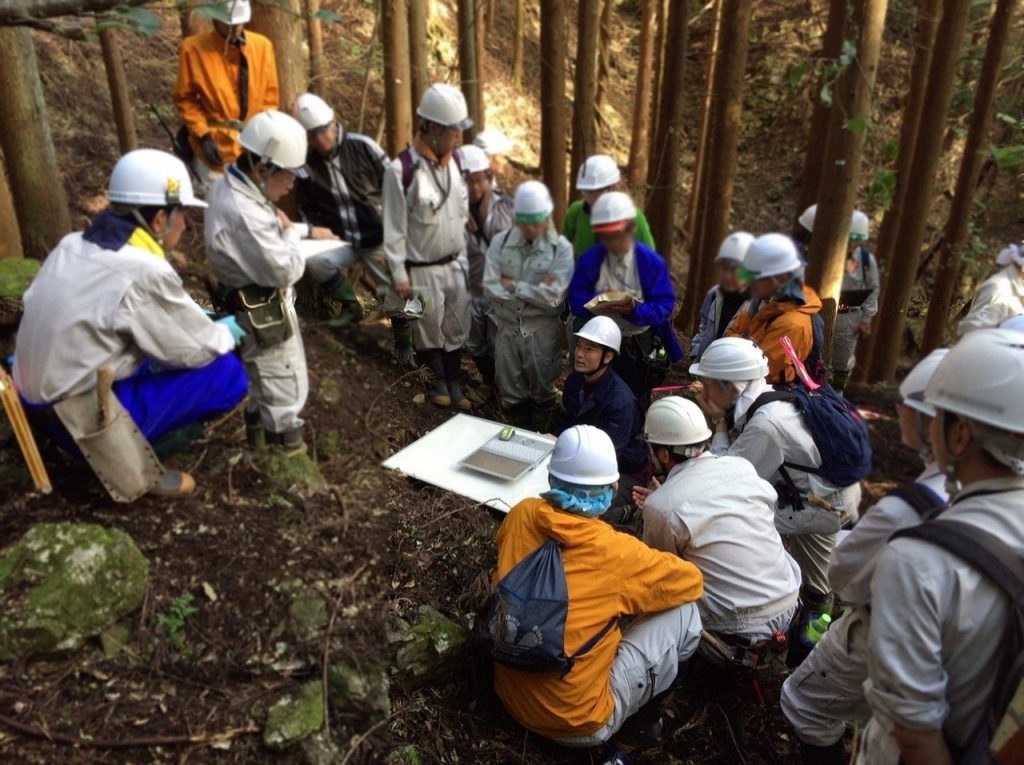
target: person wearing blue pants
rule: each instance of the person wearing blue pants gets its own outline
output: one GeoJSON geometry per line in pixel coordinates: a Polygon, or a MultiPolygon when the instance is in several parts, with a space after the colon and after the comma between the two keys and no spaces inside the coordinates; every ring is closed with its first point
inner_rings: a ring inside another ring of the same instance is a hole
{"type": "MultiPolygon", "coordinates": [[[[229,410],[244,398],[248,387],[244,367],[232,352],[241,333],[237,327],[214,322],[187,293],[180,278],[165,258],[165,248],[175,247],[186,227],[182,206],[205,207],[195,196],[184,163],[166,152],[143,149],[128,153],[116,164],[109,183],[109,208],[99,213],[85,231],[68,234],[50,254],[24,297],[25,312],[17,335],[14,368],[15,383],[28,408],[59,443],[96,466],[97,453],[108,464],[118,464],[121,448],[134,451],[124,459],[126,466],[139,451],[152,451],[137,439],[155,440],[189,424],[229,410]],[[129,414],[138,431],[119,441],[97,439],[115,428],[103,422],[112,409],[129,414]],[[64,413],[68,404],[99,410],[100,429],[78,432],[64,413]],[[106,371],[114,380],[106,407],[95,386],[106,371]]],[[[161,497],[179,497],[193,492],[196,481],[187,473],[164,469],[157,463],[159,477],[147,493],[161,497]]],[[[109,474],[103,481],[117,499],[109,474]]]]}

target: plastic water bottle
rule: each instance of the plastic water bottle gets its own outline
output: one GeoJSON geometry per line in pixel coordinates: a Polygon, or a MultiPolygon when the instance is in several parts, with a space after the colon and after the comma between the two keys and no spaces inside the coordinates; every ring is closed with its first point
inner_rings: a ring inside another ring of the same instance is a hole
{"type": "Polygon", "coordinates": [[[807,626],[804,636],[804,642],[811,646],[816,645],[821,639],[830,626],[831,618],[830,614],[824,613],[817,618],[810,621],[807,626]]]}

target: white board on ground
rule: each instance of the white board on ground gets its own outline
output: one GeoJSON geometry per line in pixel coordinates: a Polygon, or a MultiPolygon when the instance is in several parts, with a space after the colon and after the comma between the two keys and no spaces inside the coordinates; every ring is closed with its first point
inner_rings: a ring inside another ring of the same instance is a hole
{"type": "Polygon", "coordinates": [[[349,247],[350,246],[345,240],[325,240],[303,239],[297,242],[299,251],[304,260],[308,260],[313,257],[331,251],[349,247]]]}
{"type": "MultiPolygon", "coordinates": [[[[490,440],[504,425],[500,423],[460,413],[384,461],[383,466],[506,513],[521,500],[537,496],[548,488],[548,455],[540,464],[517,481],[503,481],[460,466],[459,462],[490,440]]],[[[532,433],[530,434],[554,443],[554,438],[532,433]]]]}

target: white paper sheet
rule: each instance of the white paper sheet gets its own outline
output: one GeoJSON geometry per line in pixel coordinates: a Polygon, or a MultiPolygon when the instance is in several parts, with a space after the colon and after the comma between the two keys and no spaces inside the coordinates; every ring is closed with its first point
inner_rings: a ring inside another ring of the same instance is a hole
{"type": "Polygon", "coordinates": [[[305,261],[317,255],[350,246],[344,240],[325,240],[303,239],[297,242],[300,253],[305,261]]]}

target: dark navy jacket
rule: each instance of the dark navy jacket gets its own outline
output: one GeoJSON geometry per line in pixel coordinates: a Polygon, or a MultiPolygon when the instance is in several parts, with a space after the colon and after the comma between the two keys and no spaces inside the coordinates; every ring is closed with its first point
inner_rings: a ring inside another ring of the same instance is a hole
{"type": "MultiPolygon", "coordinates": [[[[684,354],[672,326],[671,319],[675,306],[675,293],[666,263],[662,257],[644,243],[636,241],[634,245],[635,258],[644,302],[637,304],[633,313],[623,318],[639,326],[651,326],[661,339],[671,360],[680,361],[684,354]]],[[[588,319],[594,315],[583,307],[597,295],[596,286],[607,250],[601,242],[581,254],[568,290],[568,300],[574,316],[588,319]]]]}
{"type": "Polygon", "coordinates": [[[567,428],[577,425],[591,425],[599,428],[607,433],[615,446],[620,473],[631,473],[643,471],[649,466],[648,451],[644,442],[638,438],[642,431],[644,420],[638,401],[629,387],[610,367],[585,398],[583,374],[574,371],[567,377],[563,392],[564,414],[557,430],[559,434],[567,428]]]}

